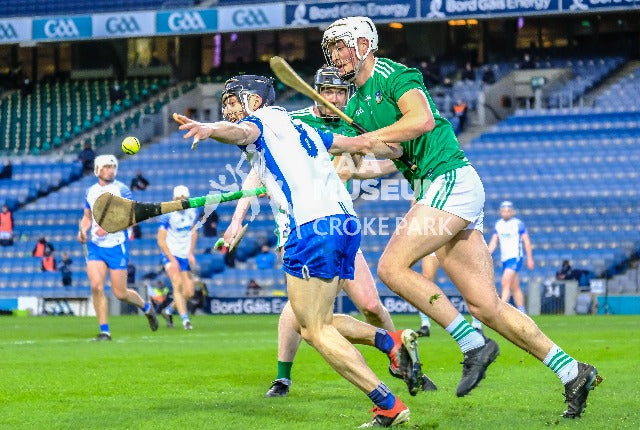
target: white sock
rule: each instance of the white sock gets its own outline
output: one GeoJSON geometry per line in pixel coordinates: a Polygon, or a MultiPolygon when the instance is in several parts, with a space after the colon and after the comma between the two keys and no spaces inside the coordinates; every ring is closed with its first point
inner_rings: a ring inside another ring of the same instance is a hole
{"type": "Polygon", "coordinates": [[[561,380],[563,384],[566,384],[574,379],[578,376],[578,362],[566,353],[555,344],[554,344],[549,352],[543,361],[543,363],[553,371],[561,380]]]}
{"type": "Polygon", "coordinates": [[[526,314],[526,311],[525,306],[516,306],[517,309],[523,313],[526,314]]]}
{"type": "Polygon", "coordinates": [[[419,314],[421,322],[421,326],[425,326],[429,327],[431,326],[429,317],[425,314],[423,312],[419,312],[419,314]]]}
{"type": "Polygon", "coordinates": [[[482,322],[476,318],[472,316],[472,327],[477,330],[482,330],[483,326],[482,322]]]}
{"type": "Polygon", "coordinates": [[[484,339],[467,321],[460,313],[454,320],[454,321],[447,326],[446,330],[456,341],[459,345],[464,354],[470,350],[486,345],[484,339]]]}

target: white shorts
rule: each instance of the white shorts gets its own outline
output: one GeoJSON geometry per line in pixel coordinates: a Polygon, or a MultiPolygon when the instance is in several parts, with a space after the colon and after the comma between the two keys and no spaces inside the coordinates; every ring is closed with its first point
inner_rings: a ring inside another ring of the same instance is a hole
{"type": "Polygon", "coordinates": [[[274,218],[276,224],[276,228],[273,233],[277,236],[277,240],[276,249],[280,250],[284,247],[286,243],[291,230],[290,227],[290,221],[289,217],[287,213],[279,209],[274,218]]]}
{"type": "Polygon", "coordinates": [[[423,196],[416,203],[430,206],[455,215],[470,222],[466,229],[475,229],[483,232],[483,226],[485,195],[483,184],[475,169],[471,166],[463,166],[438,176],[431,184],[423,196]]]}

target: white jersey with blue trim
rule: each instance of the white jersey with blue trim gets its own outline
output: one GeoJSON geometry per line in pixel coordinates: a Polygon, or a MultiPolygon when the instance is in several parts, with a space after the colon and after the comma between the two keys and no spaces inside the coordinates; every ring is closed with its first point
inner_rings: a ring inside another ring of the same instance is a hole
{"type": "Polygon", "coordinates": [[[198,216],[198,211],[194,208],[162,215],[159,219],[160,224],[159,229],[167,230],[166,243],[172,255],[181,258],[187,258],[192,245],[192,228],[196,223],[198,216]]]}
{"type": "Polygon", "coordinates": [[[123,183],[115,179],[114,181],[104,186],[97,183],[88,188],[85,195],[85,209],[91,209],[92,213],[91,238],[91,242],[100,247],[110,248],[123,243],[128,239],[127,230],[114,233],[108,233],[103,236],[98,236],[96,233],[99,227],[93,215],[93,207],[98,197],[104,193],[109,192],[117,196],[129,199],[133,198],[129,188],[123,183]]]}
{"type": "Polygon", "coordinates": [[[502,219],[496,222],[495,227],[495,234],[498,234],[502,262],[515,258],[519,259],[523,258],[523,254],[522,235],[526,233],[526,228],[523,222],[517,218],[513,217],[506,221],[502,219]]]}
{"type": "Polygon", "coordinates": [[[333,134],[320,131],[305,124],[298,120],[292,120],[285,109],[278,107],[263,107],[242,121],[253,122],[260,129],[261,135],[254,144],[244,147],[247,158],[267,189],[271,198],[279,208],[286,208],[291,218],[291,228],[328,216],[342,214],[356,215],[350,196],[334,169],[328,149],[333,144],[333,134]]]}

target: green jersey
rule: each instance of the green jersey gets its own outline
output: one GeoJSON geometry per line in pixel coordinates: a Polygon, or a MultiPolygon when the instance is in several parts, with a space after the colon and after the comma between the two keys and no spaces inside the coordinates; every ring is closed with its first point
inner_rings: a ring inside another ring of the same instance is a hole
{"type": "Polygon", "coordinates": [[[328,121],[314,113],[313,106],[308,106],[310,107],[291,112],[290,115],[293,119],[297,119],[314,128],[321,130],[321,131],[334,133],[352,137],[357,135],[357,131],[341,119],[332,119],[328,121]]]}
{"type": "Polygon", "coordinates": [[[401,143],[405,154],[418,167],[413,173],[406,165],[398,160],[392,161],[414,188],[419,180],[419,189],[413,190],[420,195],[436,177],[454,169],[470,164],[460,147],[451,124],[440,115],[424,84],[422,74],[416,69],[410,68],[385,58],[377,58],[372,75],[348,102],[345,113],[368,131],[378,130],[394,123],[401,118],[402,114],[398,107],[398,101],[407,91],[416,88],[422,91],[427,99],[435,120],[435,128],[429,132],[409,141],[401,143]]]}

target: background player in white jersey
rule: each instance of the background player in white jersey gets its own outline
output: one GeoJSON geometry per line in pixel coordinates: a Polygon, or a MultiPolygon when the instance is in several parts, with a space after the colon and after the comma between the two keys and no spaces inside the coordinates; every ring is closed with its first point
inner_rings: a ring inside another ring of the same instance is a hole
{"type": "MultiPolygon", "coordinates": [[[[345,280],[344,289],[368,323],[391,332],[396,331],[389,313],[380,300],[373,277],[363,254],[360,250],[356,255],[354,280],[345,280]]],[[[278,324],[278,352],[277,375],[265,396],[270,397],[282,397],[288,394],[292,382],[291,373],[293,362],[302,338],[296,330],[297,322],[289,302],[281,313],[278,324]]],[[[341,134],[356,136],[356,132],[337,116],[332,114],[324,106],[316,104],[290,113],[291,117],[319,130],[341,134]]],[[[337,69],[329,67],[320,67],[314,77],[314,88],[324,97],[339,108],[344,108],[352,91],[351,84],[341,80],[337,75],[337,69]]],[[[229,226],[224,235],[225,242],[230,243],[240,230],[244,219],[249,208],[251,199],[246,198],[239,201],[229,226]]],[[[390,370],[394,376],[401,377],[397,368],[390,364],[390,370]]],[[[289,230],[286,225],[279,226],[277,232],[289,230]]],[[[285,240],[279,239],[278,247],[283,247],[285,240]]],[[[288,217],[278,217],[288,223],[288,217]]]]}
{"type": "MultiPolygon", "coordinates": [[[[375,404],[373,424],[387,426],[398,424],[409,420],[409,410],[375,375],[368,367],[362,356],[336,327],[342,318],[333,315],[334,300],[345,279],[353,279],[355,255],[360,241],[359,221],[355,215],[350,198],[333,167],[327,149],[344,152],[339,143],[345,138],[321,132],[302,123],[291,120],[285,109],[269,106],[276,100],[271,79],[258,76],[244,75],[227,80],[222,97],[223,115],[227,121],[205,124],[191,121],[184,117],[177,117],[183,124],[179,129],[188,131],[184,137],[203,140],[210,137],[224,143],[240,145],[244,150],[250,163],[277,207],[288,208],[291,232],[286,242],[283,260],[289,298],[304,339],[317,350],[336,371],[368,395],[375,404]],[[319,184],[323,184],[321,194],[313,192],[319,184]]],[[[386,331],[352,319],[349,323],[350,336],[375,338],[375,343],[397,344],[386,331]]],[[[371,152],[383,158],[402,155],[397,147],[364,137],[352,152],[371,152]]],[[[405,340],[410,345],[409,336],[416,334],[407,329],[405,340]]]]}
{"type": "Polygon", "coordinates": [[[503,201],[500,206],[500,215],[502,219],[496,222],[494,233],[488,246],[490,254],[494,252],[499,243],[500,248],[501,260],[503,268],[503,272],[501,280],[501,296],[502,300],[508,303],[512,293],[516,308],[525,313],[524,296],[521,290],[518,273],[522,265],[523,259],[523,248],[526,253],[527,259],[527,268],[533,271],[534,263],[530,239],[524,223],[519,218],[515,217],[515,210],[512,202],[508,201],[503,201]]]}
{"type": "MultiPolygon", "coordinates": [[[[192,326],[189,317],[186,303],[194,295],[194,288],[191,267],[195,267],[196,262],[194,254],[195,245],[197,240],[197,230],[196,225],[198,217],[198,209],[193,208],[182,211],[165,214],[160,217],[157,238],[158,245],[163,254],[162,262],[173,286],[173,304],[169,305],[162,313],[167,321],[169,327],[173,326],[172,316],[174,304],[180,315],[184,329],[191,330],[192,326]]],[[[173,200],[179,200],[189,198],[189,189],[183,185],[177,185],[173,191],[173,200]]]]}
{"type": "Polygon", "coordinates": [[[108,303],[103,289],[108,271],[110,274],[112,291],[117,299],[136,305],[144,311],[152,331],[157,331],[158,323],[154,309],[149,302],[145,302],[136,291],[127,288],[127,266],[129,259],[127,231],[108,233],[100,227],[93,217],[92,210],[94,203],[99,196],[106,192],[127,198],[132,198],[131,192],[127,186],[115,179],[117,173],[118,161],[114,155],[100,155],[94,159],[94,173],[98,179],[98,183],[91,186],[86,192],[84,214],[80,222],[80,230],[78,234],[79,242],[87,245],[87,272],[90,282],[94,308],[100,327],[100,332],[94,340],[111,340],[111,335],[108,323],[108,303]],[[90,240],[87,244],[87,232],[90,228],[90,240]]]}

